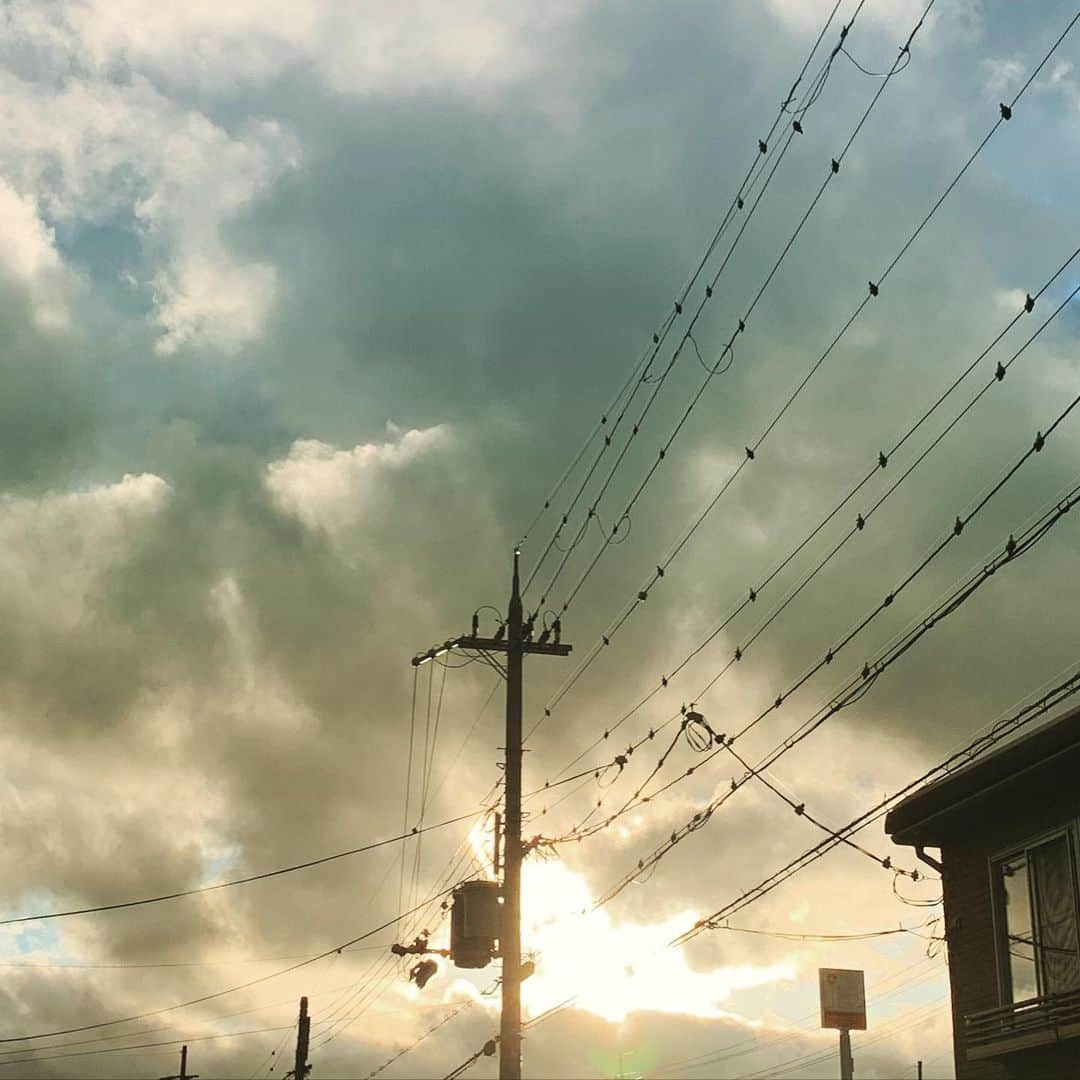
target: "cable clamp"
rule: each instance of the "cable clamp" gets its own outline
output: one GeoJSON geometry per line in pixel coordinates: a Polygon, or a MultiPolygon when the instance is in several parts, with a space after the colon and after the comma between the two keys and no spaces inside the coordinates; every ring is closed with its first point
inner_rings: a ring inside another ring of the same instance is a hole
{"type": "Polygon", "coordinates": [[[878,460],[879,467],[883,469],[887,466],[888,462],[888,458],[883,451],[879,451],[878,460]]]}
{"type": "Polygon", "coordinates": [[[1045,438],[1041,432],[1038,432],[1035,440],[1033,444],[1033,448],[1035,452],[1040,452],[1043,448],[1045,444],[1045,438]]]}
{"type": "Polygon", "coordinates": [[[767,143],[763,140],[759,139],[758,143],[758,147],[759,151],[763,155],[767,153],[767,143]]]}
{"type": "Polygon", "coordinates": [[[1001,102],[1000,107],[1001,118],[1006,121],[1010,120],[1012,117],[1012,111],[1011,107],[1001,102]]]}
{"type": "Polygon", "coordinates": [[[745,205],[743,198],[739,195],[736,200],[736,205],[739,210],[743,209],[745,205]]]}
{"type": "Polygon", "coordinates": [[[869,292],[872,297],[877,297],[879,294],[879,286],[872,281],[869,282],[869,292]]]}
{"type": "Polygon", "coordinates": [[[840,167],[840,162],[835,158],[831,160],[831,170],[833,174],[838,174],[840,167]]]}
{"type": "Polygon", "coordinates": [[[796,133],[802,134],[803,130],[802,126],[799,120],[794,120],[792,125],[793,129],[796,133]]]}
{"type": "Polygon", "coordinates": [[[734,658],[736,662],[740,661],[743,655],[740,647],[737,647],[734,654],[734,658]]]}
{"type": "Polygon", "coordinates": [[[754,460],[755,455],[754,450],[749,447],[745,447],[746,455],[748,460],[754,460]]]}
{"type": "Polygon", "coordinates": [[[962,532],[964,525],[964,523],[958,515],[954,521],[953,532],[954,536],[959,536],[962,532]]]}
{"type": "Polygon", "coordinates": [[[798,816],[803,816],[805,813],[805,803],[800,803],[794,807],[794,813],[798,816]]]}
{"type": "Polygon", "coordinates": [[[1030,294],[1026,294],[1026,297],[1024,306],[1027,313],[1030,313],[1033,309],[1035,304],[1035,300],[1030,294]]]}
{"type": "Polygon", "coordinates": [[[999,360],[995,370],[995,377],[999,382],[1003,380],[1006,373],[1006,369],[999,360]]]}
{"type": "Polygon", "coordinates": [[[1011,533],[1005,548],[1006,553],[1010,558],[1014,553],[1017,546],[1014,536],[1011,533]]]}
{"type": "Polygon", "coordinates": [[[861,531],[865,525],[865,518],[858,512],[856,520],[856,528],[861,531]]]}

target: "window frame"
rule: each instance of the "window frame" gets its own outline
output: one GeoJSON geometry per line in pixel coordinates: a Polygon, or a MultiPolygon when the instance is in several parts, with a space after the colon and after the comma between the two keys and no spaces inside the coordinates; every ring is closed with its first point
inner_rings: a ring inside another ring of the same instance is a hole
{"type": "Polygon", "coordinates": [[[1065,838],[1070,862],[1073,891],[1073,908],[1080,937],[1080,819],[1071,819],[1061,825],[1023,838],[991,854],[988,860],[988,868],[999,1006],[1013,1005],[1046,997],[1045,978],[1038,948],[1034,950],[1037,992],[1037,999],[1023,999],[1019,1002],[1013,1000],[1010,955],[1003,883],[999,868],[1001,864],[1022,854],[1028,869],[1028,902],[1032,917],[1032,929],[1033,939],[1038,933],[1038,906],[1036,902],[1034,876],[1030,871],[1031,861],[1028,853],[1059,838],[1065,838]]]}

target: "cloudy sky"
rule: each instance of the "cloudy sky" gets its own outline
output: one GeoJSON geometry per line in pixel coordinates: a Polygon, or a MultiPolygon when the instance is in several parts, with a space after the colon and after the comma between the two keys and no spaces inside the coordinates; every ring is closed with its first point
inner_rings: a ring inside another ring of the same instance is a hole
{"type": "MultiPolygon", "coordinates": [[[[5,629],[0,639],[0,874],[5,918],[153,896],[295,863],[398,834],[404,820],[434,822],[480,809],[499,778],[500,690],[487,666],[411,668],[409,657],[505,605],[515,540],[528,576],[603,444],[595,440],[538,523],[536,513],[680,297],[834,3],[830,0],[643,2],[135,3],[125,0],[5,0],[0,48],[0,333],[0,573],[5,629]],[[412,805],[404,816],[412,728],[412,805]]],[[[528,663],[526,789],[550,780],[642,699],[745,598],[1072,256],[1080,235],[1080,29],[1063,41],[900,262],[647,596],[546,718],[542,711],[712,500],[1065,29],[1074,4],[937,0],[728,354],[721,353],[924,12],[922,0],[843,0],[797,94],[816,89],[787,150],[788,114],[771,141],[768,166],[713,255],[526,599],[533,606],[570,549],[542,610],[565,604],[714,365],[724,360],[562,619],[575,656],[528,663]],[[739,239],[693,335],[664,380],[657,379],[736,235],[739,239]],[[858,8],[845,46],[816,88],[810,82],[858,8]],[[569,548],[617,457],[595,518],[569,548]]],[[[394,929],[286,975],[281,970],[366,933],[449,883],[486,873],[491,844],[479,816],[392,847],[280,878],[138,909],[2,926],[4,1039],[150,1014],[148,1018],[35,1042],[0,1046],[0,1076],[151,1077],[177,1071],[180,1039],[203,1077],[283,1076],[299,994],[311,996],[314,1077],[364,1076],[462,1008],[382,1076],[443,1076],[497,1030],[496,967],[466,978],[444,966],[420,994],[387,952],[394,929]],[[164,1009],[265,977],[260,983],[173,1012],[164,1009]]],[[[580,995],[526,1039],[527,1076],[740,1076],[802,1062],[784,1075],[817,1076],[835,1035],[816,1030],[816,968],[866,968],[871,1029],[854,1040],[859,1076],[951,1075],[944,957],[913,933],[837,944],[715,930],[681,950],[665,944],[820,837],[764,786],[747,785],[651,872],[587,918],[579,914],[742,771],[723,755],[654,801],[526,868],[530,1016],[580,995]]],[[[1071,302],[706,696],[697,696],[823,557],[1080,283],[1078,258],[866,488],[666,688],[574,767],[604,762],[693,701],[717,732],[738,731],[838,642],[952,530],[1078,393],[1079,308],[1071,302]]],[[[1030,555],[1005,570],[769,774],[777,786],[833,826],[845,823],[1076,663],[1077,523],[1067,516],[1030,555]]],[[[1080,416],[1072,414],[929,567],[842,652],[739,742],[749,759],[759,758],[1079,479],[1080,416]]],[[[940,894],[839,850],[732,919],[739,928],[812,935],[920,926],[940,894]]],[[[561,837],[603,799],[601,816],[633,795],[667,744],[668,727],[615,774],[530,799],[526,833],[561,837]]],[[[698,756],[679,741],[653,786],[683,773],[698,756]]],[[[446,934],[434,904],[397,932],[446,934]]],[[[861,839],[911,869],[875,825],[861,839]]]]}

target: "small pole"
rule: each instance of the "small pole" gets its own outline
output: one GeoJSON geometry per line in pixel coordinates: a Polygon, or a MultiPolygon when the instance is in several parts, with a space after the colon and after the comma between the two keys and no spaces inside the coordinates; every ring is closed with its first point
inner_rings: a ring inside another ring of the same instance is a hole
{"type": "Polygon", "coordinates": [[[917,1080],[923,1080],[923,1063],[921,1059],[917,1061],[917,1080]]]}
{"type": "Polygon", "coordinates": [[[854,1074],[853,1060],[851,1052],[851,1046],[850,1031],[845,1028],[840,1030],[840,1054],[841,1080],[853,1080],[854,1074]]]}
{"type": "Polygon", "coordinates": [[[493,865],[494,877],[496,881],[500,880],[502,870],[501,859],[501,847],[502,817],[501,813],[496,812],[494,816],[494,834],[493,857],[493,865]]]}
{"type": "Polygon", "coordinates": [[[161,1078],[161,1080],[198,1080],[199,1074],[193,1074],[189,1075],[187,1072],[187,1054],[188,1046],[182,1045],[180,1053],[180,1073],[175,1075],[161,1078]]]}
{"type": "Polygon", "coordinates": [[[309,1067],[307,1061],[310,1027],[310,1020],[308,1014],[308,999],[305,995],[300,1000],[297,1039],[294,1066],[294,1080],[305,1080],[309,1067]]]}

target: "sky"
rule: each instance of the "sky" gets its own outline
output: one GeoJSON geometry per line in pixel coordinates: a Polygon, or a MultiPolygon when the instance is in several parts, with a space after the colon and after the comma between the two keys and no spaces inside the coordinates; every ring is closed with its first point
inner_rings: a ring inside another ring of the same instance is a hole
{"type": "MultiPolygon", "coordinates": [[[[382,1077],[444,1076],[498,1030],[496,970],[440,972],[420,991],[387,952],[396,935],[447,934],[436,901],[400,926],[366,934],[457,881],[491,873],[490,803],[503,745],[498,676],[483,663],[413,668],[410,657],[505,610],[515,543],[539,619],[560,611],[571,658],[530,658],[525,677],[527,836],[562,837],[600,803],[594,822],[639,791],[678,726],[644,737],[690,704],[728,735],[782,699],[737,745],[757,761],[1079,481],[1080,413],[1070,413],[1001,488],[994,487],[1077,395],[1080,257],[1058,275],[1080,237],[1080,29],[1062,40],[1011,112],[998,120],[1077,12],[1069,3],[934,2],[842,0],[797,94],[815,90],[794,134],[785,113],[758,179],[676,313],[675,308],[831,10],[832,0],[381,4],[5,0],[0,37],[0,335],[0,716],[0,877],[4,918],[139,899],[278,868],[473,813],[413,840],[250,885],[119,911],[0,926],[4,1039],[140,1018],[38,1042],[37,1059],[0,1045],[0,1076],[140,1078],[176,1072],[178,1039],[203,1077],[283,1076],[300,994],[311,997],[314,1077],[365,1076],[426,1035],[382,1077]],[[827,665],[787,693],[947,536],[954,539],[827,665]],[[869,484],[773,579],[772,571],[869,469],[869,484]],[[544,793],[544,782],[612,759],[640,739],[625,767],[544,793]],[[870,518],[871,507],[988,382],[993,384],[870,518]],[[627,378],[634,394],[608,448],[595,436],[559,488],[557,484],[603,415],[615,427],[627,378]],[[899,438],[974,360],[972,373],[910,441],[899,438]],[[850,529],[858,512],[866,524],[790,602],[801,581],[850,529]],[[693,335],[662,379],[693,308],[708,298],[693,335]],[[671,323],[643,382],[634,366],[671,323]],[[769,423],[811,369],[814,374],[773,428],[769,423]]],[[[668,942],[818,841],[821,834],[760,782],[743,785],[710,820],[598,910],[591,904],[742,773],[733,756],[708,760],[677,739],[654,784],[695,772],[582,841],[538,846],[525,865],[526,1016],[576,1000],[526,1033],[527,1077],[822,1075],[836,1034],[817,1029],[817,968],[866,970],[870,1028],[853,1039],[859,1077],[951,1076],[945,959],[932,937],[940,892],[841,848],[684,948],[668,942]],[[844,942],[794,938],[903,928],[916,931],[844,942]]],[[[1077,523],[1067,514],[1031,553],[1003,570],[767,774],[777,788],[834,828],[901,786],[1075,665],[1077,523]]],[[[920,866],[874,824],[860,842],[906,871],[920,866]]],[[[469,1075],[496,1075],[486,1056],[469,1075]]]]}

